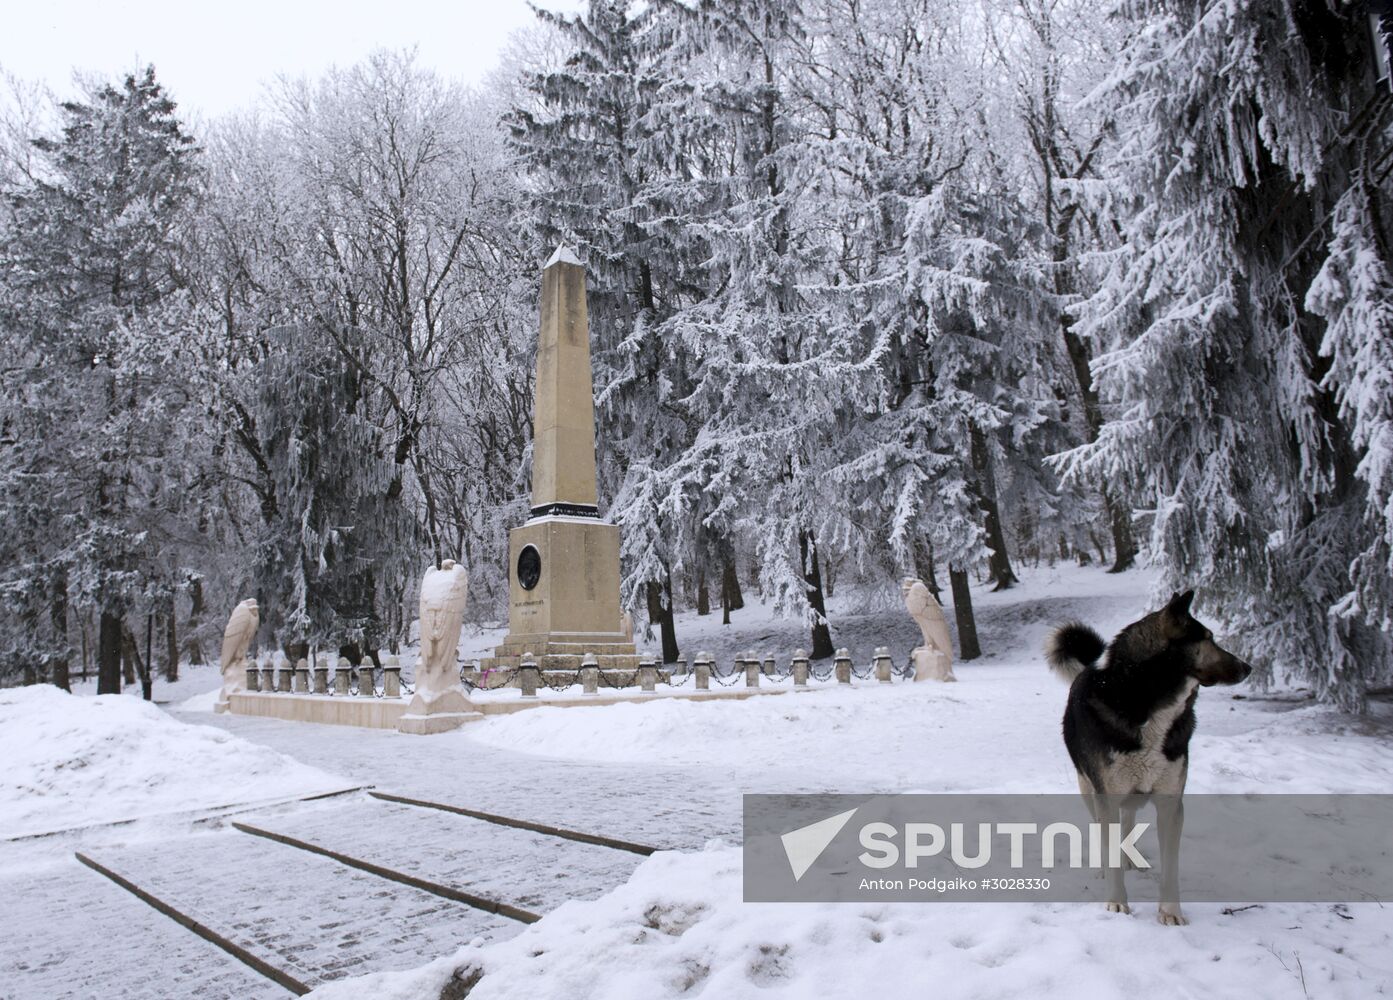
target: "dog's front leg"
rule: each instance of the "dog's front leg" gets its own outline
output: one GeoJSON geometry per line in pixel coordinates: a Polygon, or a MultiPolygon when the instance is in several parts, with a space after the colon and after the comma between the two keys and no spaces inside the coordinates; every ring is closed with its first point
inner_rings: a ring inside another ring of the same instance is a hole
{"type": "Polygon", "coordinates": [[[1179,898],[1179,851],[1184,819],[1183,803],[1179,795],[1162,795],[1155,799],[1161,860],[1161,889],[1157,920],[1164,925],[1184,925],[1188,922],[1181,910],[1179,898]]]}
{"type": "MultiPolygon", "coordinates": [[[[1120,809],[1121,829],[1123,838],[1136,826],[1137,805],[1130,803],[1124,803],[1120,809]]],[[[1123,854],[1122,859],[1122,866],[1124,871],[1135,870],[1136,866],[1129,855],[1123,854]]]]}
{"type": "Polygon", "coordinates": [[[1102,838],[1105,848],[1105,869],[1107,889],[1106,908],[1108,912],[1130,913],[1124,882],[1124,871],[1120,859],[1121,823],[1120,796],[1104,793],[1095,798],[1097,822],[1102,826],[1102,838]]]}

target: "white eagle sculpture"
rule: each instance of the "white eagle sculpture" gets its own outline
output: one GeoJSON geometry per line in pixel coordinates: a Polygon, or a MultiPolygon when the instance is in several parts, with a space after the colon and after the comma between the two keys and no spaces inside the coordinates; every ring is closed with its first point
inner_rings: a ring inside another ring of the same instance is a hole
{"type": "Polygon", "coordinates": [[[221,650],[220,662],[223,684],[214,711],[225,712],[230,711],[230,695],[246,690],[246,667],[245,658],[259,626],[259,608],[256,599],[247,599],[238,604],[232,613],[225,629],[221,650]]]}
{"type": "Polygon", "coordinates": [[[908,612],[919,626],[924,642],[911,653],[915,668],[915,681],[931,679],[948,682],[957,680],[952,671],[953,654],[950,634],[941,607],[923,582],[912,578],[903,580],[902,591],[908,612]]]}

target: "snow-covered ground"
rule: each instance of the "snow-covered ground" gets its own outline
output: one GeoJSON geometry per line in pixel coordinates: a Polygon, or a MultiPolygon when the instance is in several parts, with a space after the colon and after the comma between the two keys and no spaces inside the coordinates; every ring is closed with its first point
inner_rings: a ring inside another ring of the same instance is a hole
{"type": "MultiPolygon", "coordinates": [[[[157,670],[152,682],[152,698],[155,703],[163,705],[180,706],[191,699],[197,699],[196,704],[207,703],[207,710],[211,711],[222,682],[221,672],[216,664],[193,665],[181,662],[177,681],[167,681],[157,670]]],[[[90,672],[85,678],[74,672],[70,680],[70,686],[73,694],[83,696],[94,696],[97,692],[97,676],[90,672]]],[[[123,685],[121,695],[127,697],[142,698],[142,690],[138,680],[136,684],[123,685]]]]}
{"type": "MultiPolygon", "coordinates": [[[[741,901],[741,855],[732,837],[697,850],[661,852],[642,864],[629,882],[597,900],[566,903],[511,940],[468,949],[410,973],[382,974],[323,987],[316,998],[436,998],[449,979],[483,973],[470,1000],[517,998],[789,997],[794,998],[937,995],[956,997],[1369,997],[1393,992],[1393,914],[1375,905],[1261,905],[1228,913],[1218,905],[1189,905],[1190,927],[1162,928],[1146,906],[1125,917],[1086,904],[747,904],[741,901]]],[[[1058,733],[1065,688],[1044,668],[1037,650],[1050,625],[1077,616],[1110,634],[1148,609],[1149,580],[1142,572],[1113,577],[1096,570],[1067,567],[1028,573],[1020,590],[975,594],[986,657],[956,666],[958,684],[876,684],[719,703],[666,701],[587,708],[541,708],[490,719],[442,740],[461,749],[480,744],[535,760],[538,770],[563,760],[605,762],[668,778],[680,796],[686,773],[726,774],[733,798],[741,791],[838,790],[1069,792],[1077,787],[1058,733]]],[[[1369,719],[1351,720],[1287,694],[1263,697],[1243,687],[1202,692],[1190,783],[1192,792],[1393,792],[1393,730],[1383,705],[1369,719]]],[[[730,626],[688,615],[677,622],[682,642],[730,656],[744,648],[772,648],[781,659],[806,640],[800,624],[778,621],[756,606],[730,626]]],[[[899,611],[834,618],[834,643],[863,649],[889,644],[898,655],[916,636],[899,611]]],[[[622,813],[653,806],[640,797],[615,804],[606,826],[620,826],[622,813]]]]}
{"type": "Polygon", "coordinates": [[[1223,916],[1216,907],[1195,908],[1189,928],[1163,928],[1148,914],[1108,914],[1099,906],[988,903],[975,906],[939,903],[884,905],[745,904],[741,900],[741,854],[734,846],[714,846],[698,853],[659,853],[641,866],[627,884],[594,902],[567,903],[508,941],[463,951],[414,972],[375,975],[323,987],[309,995],[319,1000],[436,1000],[459,969],[484,973],[468,1000],[719,998],[787,998],[793,1000],[932,997],[1097,1000],[1166,998],[1370,998],[1393,990],[1393,955],[1389,948],[1393,920],[1375,906],[1267,906],[1223,916]]]}
{"type": "MultiPolygon", "coordinates": [[[[741,900],[740,803],[743,792],[1074,791],[1075,779],[1058,734],[1065,689],[1043,666],[1038,649],[1050,625],[1077,616],[1110,634],[1150,605],[1148,576],[1065,567],[1026,571],[1023,587],[999,594],[973,590],[985,657],[955,666],[958,684],[873,682],[711,704],[665,700],[605,706],[530,709],[431,737],[188,712],[190,692],[170,706],[184,725],[133,697],[73,698],[45,688],[0,693],[0,749],[8,763],[0,814],[12,832],[224,803],[230,790],[254,788],[259,798],[279,779],[289,794],[352,784],[671,847],[630,869],[599,859],[567,870],[564,841],[551,859],[573,888],[561,890],[505,828],[465,828],[467,821],[357,797],[269,812],[258,823],[454,885],[536,899],[544,918],[438,957],[407,948],[413,940],[469,942],[455,909],[390,923],[399,958],[428,964],[320,985],[314,997],[435,1000],[450,978],[480,975],[469,1000],[509,997],[622,1000],[674,997],[902,997],[1372,997],[1393,992],[1393,913],[1374,905],[1188,905],[1189,927],[1161,927],[1148,907],[1120,916],[1086,904],[746,904],[741,900]]],[[[1190,782],[1191,791],[1393,792],[1393,719],[1385,702],[1358,720],[1313,705],[1293,691],[1265,697],[1242,686],[1201,692],[1190,782]]],[[[325,954],[343,950],[286,903],[280,924],[254,869],[207,870],[235,846],[298,880],[283,893],[287,899],[337,899],[334,927],[376,927],[392,905],[411,910],[391,889],[342,895],[339,885],[371,876],[323,873],[280,845],[248,847],[231,832],[188,834],[171,843],[127,827],[94,848],[227,927],[244,899],[260,900],[266,938],[296,953],[295,934],[306,933],[325,954]]],[[[710,649],[723,664],[742,649],[771,650],[781,662],[808,641],[805,629],[752,602],[727,628],[714,616],[682,615],[677,626],[683,650],[710,649]]],[[[841,595],[833,605],[833,639],[864,667],[874,646],[887,645],[900,663],[918,633],[890,594],[883,610],[854,610],[865,596],[841,595]]],[[[96,878],[68,861],[64,894],[96,878]]],[[[18,899],[14,919],[43,922],[18,899]]],[[[473,635],[482,650],[498,640],[497,631],[473,635]]]]}
{"type": "Polygon", "coordinates": [[[311,795],[347,787],[348,782],[275,751],[218,731],[173,720],[166,712],[137,698],[114,695],[81,698],[47,685],[0,690],[0,759],[6,764],[0,774],[0,840],[240,803],[311,795]]]}

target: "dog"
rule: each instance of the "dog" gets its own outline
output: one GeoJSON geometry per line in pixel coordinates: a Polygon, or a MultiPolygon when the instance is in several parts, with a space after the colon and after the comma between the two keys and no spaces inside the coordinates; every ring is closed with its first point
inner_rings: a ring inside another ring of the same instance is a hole
{"type": "MultiPolygon", "coordinates": [[[[1151,800],[1155,804],[1161,856],[1161,890],[1157,919],[1164,925],[1186,925],[1179,903],[1179,845],[1183,822],[1182,797],[1187,778],[1189,742],[1195,728],[1194,704],[1200,687],[1237,684],[1251,674],[1251,666],[1216,644],[1211,631],[1189,613],[1195,592],[1175,593],[1163,608],[1127,626],[1108,644],[1090,627],[1076,621],[1056,628],[1047,639],[1045,653],[1051,669],[1071,684],[1063,721],[1063,740],[1078,774],[1079,787],[1095,823],[1102,824],[1111,842],[1120,830],[1133,828],[1137,808],[1151,800]]],[[[1107,867],[1108,911],[1129,913],[1121,867],[1107,867]]]]}

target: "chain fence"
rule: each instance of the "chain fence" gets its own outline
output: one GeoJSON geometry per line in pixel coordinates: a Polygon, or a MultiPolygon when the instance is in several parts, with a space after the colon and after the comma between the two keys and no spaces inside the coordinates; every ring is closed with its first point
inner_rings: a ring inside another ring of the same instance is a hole
{"type": "MultiPolygon", "coordinates": [[[[477,660],[459,662],[459,679],[467,692],[487,691],[520,686],[520,674],[523,669],[534,669],[537,675],[537,688],[557,692],[584,685],[586,665],[573,669],[544,668],[540,665],[524,668],[481,669],[477,660]]],[[[765,673],[762,661],[751,661],[741,656],[724,670],[714,663],[710,664],[709,680],[720,688],[732,688],[746,681],[746,664],[755,663],[761,684],[782,685],[794,682],[793,662],[783,666],[776,665],[772,673],[765,673]]],[[[597,688],[619,690],[641,687],[641,668],[618,671],[595,666],[597,688]]],[[[670,665],[653,663],[655,684],[675,689],[696,685],[697,665],[691,664],[679,672],[670,665]]],[[[833,660],[820,669],[814,661],[808,660],[808,681],[829,682],[836,678],[837,664],[833,660]]],[[[912,659],[906,658],[901,665],[891,661],[891,677],[902,680],[911,680],[915,672],[912,659]]],[[[851,661],[849,673],[852,678],[864,681],[876,678],[874,658],[869,664],[859,668],[851,661]]],[[[415,695],[417,685],[401,677],[398,671],[398,687],[404,697],[415,695]]],[[[347,697],[360,697],[361,683],[354,676],[347,689],[347,697]]],[[[373,685],[372,697],[386,698],[386,677],[382,686],[373,685]]],[[[324,693],[332,696],[339,693],[335,684],[330,681],[324,693]]]]}

